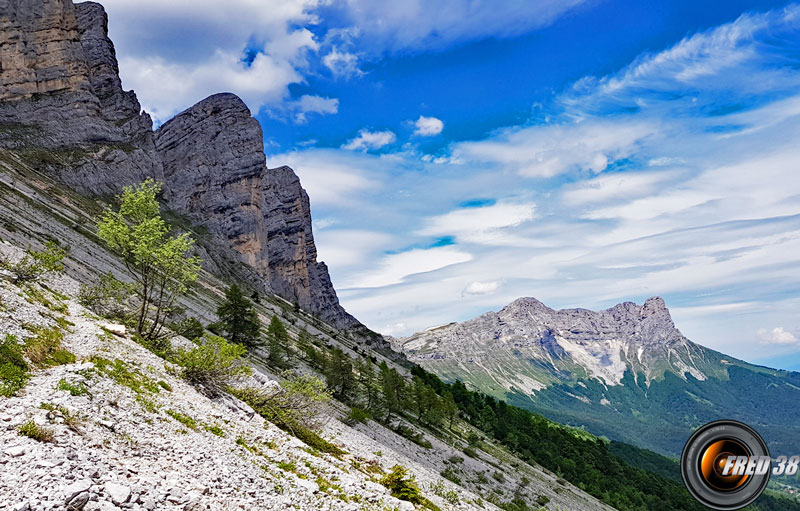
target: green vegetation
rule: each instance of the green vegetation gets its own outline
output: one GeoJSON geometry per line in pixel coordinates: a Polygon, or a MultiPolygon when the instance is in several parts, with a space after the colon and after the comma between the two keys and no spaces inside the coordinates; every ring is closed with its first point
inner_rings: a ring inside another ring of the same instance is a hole
{"type": "Polygon", "coordinates": [[[199,341],[198,346],[190,350],[181,350],[175,357],[176,363],[182,367],[182,377],[205,393],[211,396],[217,396],[227,387],[231,385],[242,377],[251,374],[251,368],[245,364],[243,357],[248,353],[244,346],[230,343],[218,336],[209,334],[199,341]]]}
{"type": "Polygon", "coordinates": [[[251,301],[244,296],[238,285],[234,284],[227,290],[225,300],[216,311],[220,320],[219,325],[230,342],[252,346],[260,344],[260,321],[251,301]]]}
{"type": "Polygon", "coordinates": [[[50,443],[54,443],[54,433],[51,429],[37,425],[33,420],[29,420],[18,427],[18,431],[20,435],[33,439],[40,442],[50,443]]]}
{"type": "Polygon", "coordinates": [[[161,185],[150,179],[139,185],[125,187],[122,195],[118,197],[119,210],[107,209],[98,224],[98,235],[111,249],[119,254],[134,279],[139,305],[135,321],[135,330],[145,341],[153,341],[159,337],[165,321],[178,297],[186,291],[188,285],[196,280],[200,267],[200,259],[188,255],[194,242],[187,233],[174,236],[170,234],[170,229],[161,216],[157,196],[161,190],[161,185]]]}
{"type": "Polygon", "coordinates": [[[205,332],[205,329],[200,321],[193,317],[189,317],[179,322],[171,324],[170,327],[175,333],[184,337],[190,340],[195,340],[203,336],[205,332]]]}
{"type": "Polygon", "coordinates": [[[63,259],[66,257],[67,250],[61,247],[53,241],[48,241],[43,251],[35,251],[28,248],[24,256],[18,261],[12,262],[0,254],[0,268],[8,271],[14,274],[14,283],[23,283],[32,282],[38,280],[49,273],[59,273],[64,271],[63,259]]]}
{"type": "Polygon", "coordinates": [[[400,465],[395,465],[380,481],[381,484],[390,490],[390,494],[396,498],[417,504],[425,508],[437,511],[440,509],[423,496],[413,476],[409,476],[407,469],[400,465]]]}
{"type": "Polygon", "coordinates": [[[267,330],[268,360],[271,365],[278,368],[284,368],[288,367],[288,351],[286,348],[289,342],[289,337],[284,325],[277,316],[273,316],[267,330]]]}
{"type": "Polygon", "coordinates": [[[209,425],[207,424],[203,426],[205,430],[215,435],[216,436],[225,438],[224,437],[226,436],[224,430],[220,427],[216,425],[209,425]]]}
{"type": "Polygon", "coordinates": [[[68,351],[62,348],[61,343],[63,339],[63,331],[57,327],[29,327],[29,331],[34,334],[33,337],[26,338],[24,342],[25,343],[24,352],[28,359],[36,366],[41,368],[59,365],[74,363],[76,359],[74,355],[68,351]]]}
{"type": "Polygon", "coordinates": [[[63,406],[58,406],[44,402],[40,404],[40,408],[48,411],[55,416],[60,416],[63,422],[63,424],[76,433],[82,434],[80,427],[83,423],[85,419],[80,413],[76,413],[70,412],[70,410],[63,406]]]}
{"type": "Polygon", "coordinates": [[[82,284],[78,296],[79,303],[100,316],[117,321],[128,322],[131,315],[128,304],[131,296],[136,293],[136,286],[130,283],[126,283],[119,280],[110,271],[100,276],[97,282],[91,285],[82,284]]]}
{"type": "Polygon", "coordinates": [[[23,350],[16,337],[7,333],[0,341],[0,396],[7,397],[11,397],[19,390],[24,387],[29,377],[29,368],[23,356],[23,350]]]}
{"type": "Polygon", "coordinates": [[[57,389],[62,391],[69,392],[73,396],[81,396],[90,394],[87,388],[82,382],[76,383],[72,383],[62,378],[57,385],[57,389]]]}
{"type": "Polygon", "coordinates": [[[193,430],[197,430],[197,424],[195,420],[191,417],[187,415],[177,411],[169,409],[165,411],[165,413],[180,423],[193,430]]]}
{"type": "Polygon", "coordinates": [[[315,450],[339,456],[343,451],[320,436],[317,432],[321,427],[318,416],[321,405],[330,400],[331,396],[319,379],[312,376],[296,376],[286,373],[285,380],[281,382],[281,389],[268,391],[253,388],[231,389],[234,395],[249,405],[260,415],[280,428],[294,435],[315,450]]]}

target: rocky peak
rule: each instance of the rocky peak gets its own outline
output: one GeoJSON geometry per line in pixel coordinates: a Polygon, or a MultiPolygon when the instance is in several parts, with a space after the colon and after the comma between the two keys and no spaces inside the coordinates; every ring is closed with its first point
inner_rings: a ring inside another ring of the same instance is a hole
{"type": "Polygon", "coordinates": [[[69,0],[0,0],[0,149],[21,150],[18,157],[86,195],[116,194],[125,186],[151,177],[164,182],[165,198],[170,209],[209,230],[205,258],[212,268],[250,280],[255,288],[274,293],[341,328],[365,328],[339,305],[325,265],[318,261],[311,228],[309,199],[291,168],[267,169],[261,127],[241,99],[232,94],[215,94],[183,112],[153,133],[151,118],[142,111],[133,91],[123,91],[114,46],[107,33],[108,18],[102,6],[92,1],[75,5],[69,0]],[[222,265],[222,259],[247,265],[222,265]],[[46,156],[31,161],[31,155],[46,156]]]}

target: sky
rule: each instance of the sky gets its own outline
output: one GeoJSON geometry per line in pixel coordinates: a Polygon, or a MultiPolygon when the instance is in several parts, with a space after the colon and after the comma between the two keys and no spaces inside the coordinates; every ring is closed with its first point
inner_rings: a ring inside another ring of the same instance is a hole
{"type": "Polygon", "coordinates": [[[263,126],[268,166],[292,165],[310,195],[315,239],[344,307],[376,332],[400,336],[501,308],[520,296],[534,296],[553,308],[606,308],[620,302],[663,296],[680,331],[696,342],[751,362],[800,370],[800,5],[778,1],[503,0],[382,1],[372,0],[175,0],[104,0],[125,88],[133,88],[157,125],[212,93],[227,91],[240,95],[263,126]]]}

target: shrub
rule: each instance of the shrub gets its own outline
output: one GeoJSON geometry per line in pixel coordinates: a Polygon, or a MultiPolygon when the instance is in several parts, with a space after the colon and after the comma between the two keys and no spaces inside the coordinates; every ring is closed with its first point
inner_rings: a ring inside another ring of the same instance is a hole
{"type": "Polygon", "coordinates": [[[157,339],[167,317],[172,311],[178,297],[186,292],[188,285],[195,281],[200,269],[200,259],[189,255],[195,241],[188,234],[172,235],[170,228],[161,216],[157,197],[161,190],[161,185],[149,179],[140,185],[124,187],[122,195],[117,197],[119,204],[118,210],[107,209],[98,223],[98,235],[110,249],[118,253],[137,284],[135,290],[139,300],[135,329],[137,333],[147,340],[157,339]]]}
{"type": "Polygon", "coordinates": [[[361,408],[353,407],[350,411],[344,422],[349,425],[354,425],[357,423],[361,423],[366,424],[371,417],[369,413],[361,408]]]}
{"type": "Polygon", "coordinates": [[[33,364],[39,367],[49,367],[71,363],[75,363],[75,356],[68,351],[62,348],[61,343],[63,339],[63,333],[58,327],[35,327],[30,329],[35,336],[25,339],[25,344],[24,353],[33,364]]]}
{"type": "Polygon", "coordinates": [[[60,390],[68,392],[73,396],[80,396],[88,394],[88,390],[84,384],[82,383],[73,384],[65,379],[61,379],[58,383],[57,388],[60,390]]]}
{"type": "Polygon", "coordinates": [[[452,464],[464,463],[464,458],[459,456],[454,455],[450,457],[447,461],[452,464]]]}
{"type": "Polygon", "coordinates": [[[447,467],[445,470],[440,473],[441,476],[450,481],[458,485],[462,484],[461,483],[461,479],[451,467],[447,467]]]}
{"type": "Polygon", "coordinates": [[[224,439],[225,435],[224,430],[220,427],[216,425],[209,425],[207,424],[203,426],[205,430],[219,437],[223,437],[224,439]]]}
{"type": "Polygon", "coordinates": [[[34,421],[30,420],[20,426],[18,430],[20,435],[42,442],[54,442],[54,434],[51,429],[39,426],[34,421]]]}
{"type": "Polygon", "coordinates": [[[323,382],[314,376],[294,376],[285,372],[286,380],[282,381],[280,389],[268,390],[251,388],[239,389],[231,389],[232,393],[250,406],[260,415],[280,428],[292,434],[314,449],[337,456],[342,455],[343,451],[317,434],[322,425],[320,414],[321,407],[332,398],[323,382]]]}
{"type": "Polygon", "coordinates": [[[18,261],[13,263],[6,258],[0,255],[0,269],[4,269],[14,274],[14,282],[19,283],[35,281],[49,273],[61,273],[64,269],[63,260],[68,251],[58,246],[54,241],[48,241],[45,245],[45,249],[41,251],[34,251],[28,248],[24,256],[18,261]]]}
{"type": "Polygon", "coordinates": [[[380,481],[381,484],[390,490],[390,494],[396,498],[408,501],[414,504],[418,504],[429,509],[438,511],[439,508],[432,503],[422,495],[417,485],[413,476],[409,476],[407,469],[400,465],[395,465],[388,474],[385,475],[380,481]]]}
{"type": "Polygon", "coordinates": [[[172,410],[166,410],[165,413],[177,421],[193,430],[195,430],[197,426],[196,421],[191,417],[183,413],[172,410]]]}
{"type": "Polygon", "coordinates": [[[541,506],[545,506],[546,504],[550,502],[550,500],[547,496],[543,495],[539,495],[536,499],[536,503],[541,506]]]}
{"type": "Polygon", "coordinates": [[[125,322],[131,317],[130,306],[130,298],[135,291],[135,285],[123,282],[114,277],[113,273],[109,271],[108,273],[101,275],[98,281],[91,285],[82,285],[78,295],[78,302],[100,316],[125,322]]]}
{"type": "Polygon", "coordinates": [[[23,357],[22,351],[22,347],[15,336],[6,334],[0,342],[0,396],[10,397],[25,385],[29,377],[29,368],[23,357]]]}
{"type": "Polygon", "coordinates": [[[223,338],[212,335],[208,335],[201,340],[201,344],[193,349],[180,351],[175,359],[178,364],[183,367],[182,376],[189,382],[211,396],[217,396],[226,388],[242,377],[249,375],[251,371],[250,367],[246,365],[243,359],[247,352],[246,348],[240,345],[229,343],[223,338]]]}
{"type": "Polygon", "coordinates": [[[171,324],[171,327],[174,332],[188,339],[193,340],[201,337],[205,334],[205,329],[200,321],[193,317],[189,317],[179,322],[171,324]]]}

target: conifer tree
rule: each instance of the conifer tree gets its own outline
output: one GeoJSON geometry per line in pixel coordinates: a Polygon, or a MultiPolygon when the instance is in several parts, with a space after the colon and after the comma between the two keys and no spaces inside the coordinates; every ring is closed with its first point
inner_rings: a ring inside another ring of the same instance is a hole
{"type": "Polygon", "coordinates": [[[226,298],[217,311],[222,327],[230,342],[248,345],[255,345],[260,343],[260,321],[250,301],[243,294],[241,289],[234,283],[226,293],[226,298]]]}
{"type": "Polygon", "coordinates": [[[273,316],[268,327],[267,332],[268,349],[269,351],[268,360],[274,367],[285,368],[288,366],[288,358],[287,347],[289,343],[289,336],[283,324],[277,316],[273,316]]]}

